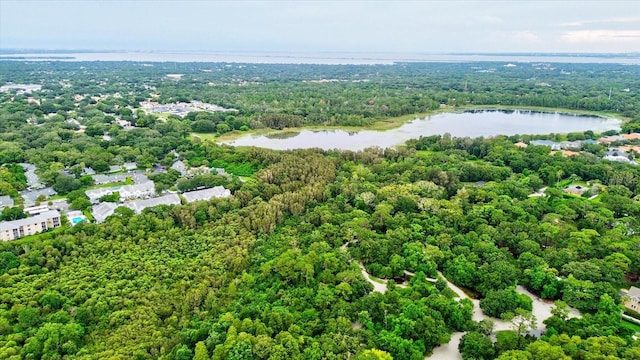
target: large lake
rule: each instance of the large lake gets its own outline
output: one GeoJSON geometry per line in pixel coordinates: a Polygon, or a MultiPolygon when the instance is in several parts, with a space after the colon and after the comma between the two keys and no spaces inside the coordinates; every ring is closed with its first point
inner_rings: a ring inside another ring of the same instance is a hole
{"type": "Polygon", "coordinates": [[[352,150],[356,151],[375,146],[384,148],[399,145],[410,139],[417,138],[421,136],[440,135],[447,133],[457,137],[487,137],[499,135],[566,133],[590,130],[597,132],[620,129],[621,121],[617,119],[607,119],[598,117],[555,113],[546,113],[531,111],[472,111],[460,113],[443,113],[412,121],[394,129],[383,131],[364,130],[355,132],[340,130],[305,130],[298,132],[283,131],[267,135],[249,135],[224,143],[235,146],[253,146],[279,150],[313,148],[352,150]]]}

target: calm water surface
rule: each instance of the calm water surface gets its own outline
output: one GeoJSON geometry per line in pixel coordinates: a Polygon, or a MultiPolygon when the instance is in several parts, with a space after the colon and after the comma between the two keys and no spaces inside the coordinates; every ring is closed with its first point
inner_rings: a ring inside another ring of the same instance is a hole
{"type": "Polygon", "coordinates": [[[254,146],[279,150],[313,148],[351,150],[357,151],[368,147],[377,146],[384,148],[399,145],[410,139],[417,138],[421,136],[440,135],[447,133],[457,137],[486,137],[500,135],[566,133],[592,130],[596,132],[620,129],[621,120],[556,113],[546,113],[527,111],[475,111],[460,113],[444,113],[413,121],[394,129],[383,131],[373,131],[367,130],[352,132],[341,130],[304,130],[300,132],[283,132],[270,135],[250,135],[224,143],[235,146],[254,146]]]}
{"type": "Polygon", "coordinates": [[[488,61],[526,63],[534,62],[551,63],[608,63],[636,65],[640,65],[640,56],[632,54],[626,56],[611,54],[607,54],[587,56],[578,54],[550,54],[546,55],[536,54],[430,54],[422,53],[359,53],[337,52],[306,53],[272,52],[219,52],[197,51],[118,51],[120,52],[48,53],[34,53],[0,54],[0,60],[39,61],[129,61],[156,62],[213,62],[287,64],[392,64],[396,62],[467,62],[488,61]]]}

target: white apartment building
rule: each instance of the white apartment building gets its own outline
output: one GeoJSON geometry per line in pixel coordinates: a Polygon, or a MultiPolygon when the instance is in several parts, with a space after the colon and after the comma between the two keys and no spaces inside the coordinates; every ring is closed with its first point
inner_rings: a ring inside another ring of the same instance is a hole
{"type": "Polygon", "coordinates": [[[113,194],[115,192],[120,190],[120,187],[111,187],[109,188],[100,188],[88,190],[85,191],[85,193],[89,199],[92,204],[97,204],[99,203],[99,199],[104,196],[113,194]]]}
{"type": "Polygon", "coordinates": [[[135,200],[127,203],[124,205],[133,210],[136,214],[140,214],[145,208],[158,206],[163,205],[180,205],[181,203],[180,197],[176,194],[169,194],[149,199],[135,200]]]}
{"type": "Polygon", "coordinates": [[[49,210],[49,206],[45,204],[43,205],[28,207],[23,208],[23,212],[32,216],[38,215],[49,210]]]}
{"type": "Polygon", "coordinates": [[[122,186],[119,191],[121,202],[128,199],[143,198],[153,196],[155,193],[155,186],[153,181],[149,181],[139,184],[122,186]]]}
{"type": "Polygon", "coordinates": [[[231,194],[230,190],[225,188],[222,186],[216,186],[216,187],[181,193],[188,203],[196,201],[207,201],[213,198],[225,198],[230,196],[231,194]]]}
{"type": "Polygon", "coordinates": [[[45,231],[52,228],[60,227],[61,223],[59,211],[54,210],[50,210],[28,218],[11,221],[0,222],[0,240],[5,241],[13,240],[45,231]]]}
{"type": "Polygon", "coordinates": [[[104,202],[94,206],[91,213],[97,223],[101,223],[105,221],[107,217],[111,216],[114,212],[114,211],[118,206],[117,204],[108,202],[104,202]]]}

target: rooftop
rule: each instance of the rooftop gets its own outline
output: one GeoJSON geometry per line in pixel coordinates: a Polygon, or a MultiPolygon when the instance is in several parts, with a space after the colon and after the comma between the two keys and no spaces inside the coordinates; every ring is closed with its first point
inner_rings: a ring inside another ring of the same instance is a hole
{"type": "Polygon", "coordinates": [[[102,184],[116,182],[121,182],[126,180],[127,176],[127,174],[112,174],[108,175],[102,174],[95,174],[97,175],[93,175],[94,182],[97,184],[102,184]]]}
{"type": "Polygon", "coordinates": [[[31,188],[35,188],[41,186],[39,179],[39,178],[35,173],[36,168],[35,165],[27,163],[19,163],[20,166],[24,169],[26,178],[27,178],[27,186],[31,188]]]}
{"type": "Polygon", "coordinates": [[[31,93],[32,91],[36,91],[41,90],[42,86],[43,85],[35,84],[12,84],[11,83],[0,86],[0,92],[6,92],[16,90],[21,91],[27,93],[31,93]]]}
{"type": "Polygon", "coordinates": [[[20,193],[25,201],[26,206],[27,205],[33,204],[37,201],[36,200],[40,195],[44,195],[46,197],[52,196],[58,193],[50,187],[49,187],[41,189],[28,191],[24,191],[20,192],[20,193]]]}
{"type": "Polygon", "coordinates": [[[130,163],[124,163],[123,166],[126,170],[133,170],[137,169],[137,163],[133,162],[128,162],[130,163]]]}
{"type": "Polygon", "coordinates": [[[640,133],[632,133],[630,134],[621,134],[622,137],[626,140],[635,140],[640,139],[640,133]]]}
{"type": "Polygon", "coordinates": [[[117,186],[113,187],[99,188],[86,190],[85,193],[89,198],[97,198],[101,197],[105,195],[109,195],[116,191],[117,191],[121,188],[117,186]]]}
{"type": "Polygon", "coordinates": [[[598,144],[599,143],[611,143],[617,141],[624,141],[625,139],[625,138],[619,135],[613,135],[611,136],[604,137],[597,139],[598,144]]]}
{"type": "Polygon", "coordinates": [[[126,185],[121,187],[119,191],[121,198],[124,198],[132,196],[139,196],[147,194],[151,195],[151,194],[155,193],[155,186],[153,181],[148,181],[143,183],[131,185],[126,185]]]}
{"type": "Polygon", "coordinates": [[[187,172],[187,168],[185,164],[181,161],[180,160],[176,160],[172,165],[171,168],[178,171],[179,172],[184,176],[187,172]]]}
{"type": "Polygon", "coordinates": [[[96,173],[92,168],[88,167],[84,167],[82,171],[82,175],[95,175],[96,173]]]}
{"type": "Polygon", "coordinates": [[[108,202],[104,202],[97,205],[93,207],[92,214],[96,221],[96,222],[100,223],[104,221],[108,216],[112,215],[114,211],[119,205],[112,203],[108,202]]]}
{"type": "Polygon", "coordinates": [[[43,212],[38,215],[22,219],[17,220],[0,222],[0,232],[3,231],[10,230],[26,225],[30,225],[36,223],[43,222],[55,217],[60,217],[60,213],[55,210],[48,210],[50,211],[43,212]]]}
{"type": "Polygon", "coordinates": [[[182,195],[186,200],[188,202],[198,201],[205,200],[203,201],[209,200],[213,198],[225,198],[231,195],[231,191],[221,186],[216,186],[216,187],[205,189],[187,192],[183,193],[182,195]]]}
{"type": "Polygon", "coordinates": [[[589,188],[584,186],[578,185],[571,185],[564,189],[565,192],[574,194],[578,194],[580,195],[586,192],[589,188]]]}
{"type": "Polygon", "coordinates": [[[132,201],[126,204],[125,205],[139,214],[147,207],[153,207],[163,205],[176,205],[181,204],[180,197],[176,194],[169,194],[154,198],[139,200],[132,201]]]}
{"type": "Polygon", "coordinates": [[[13,200],[10,196],[6,195],[7,196],[0,196],[0,207],[12,206],[14,205],[14,201],[13,200]]]}

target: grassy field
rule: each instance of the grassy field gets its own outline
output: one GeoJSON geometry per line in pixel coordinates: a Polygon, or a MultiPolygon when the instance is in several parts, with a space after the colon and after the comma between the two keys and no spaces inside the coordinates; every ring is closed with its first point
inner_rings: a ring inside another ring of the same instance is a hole
{"type": "Polygon", "coordinates": [[[633,323],[623,319],[622,322],[622,326],[626,328],[630,329],[636,332],[636,333],[640,333],[640,325],[633,323]]]}
{"type": "Polygon", "coordinates": [[[88,210],[90,209],[85,209],[83,212],[83,216],[84,214],[88,221],[92,222],[96,221],[95,220],[90,211],[88,210]]]}

